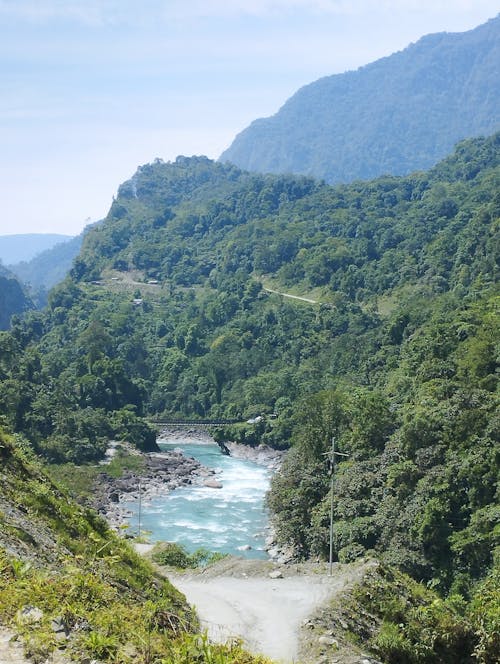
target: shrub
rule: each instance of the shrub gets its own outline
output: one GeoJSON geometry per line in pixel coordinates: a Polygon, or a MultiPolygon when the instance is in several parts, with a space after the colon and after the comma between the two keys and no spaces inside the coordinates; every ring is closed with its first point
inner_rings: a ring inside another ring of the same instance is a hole
{"type": "Polygon", "coordinates": [[[162,543],[153,553],[152,557],[155,562],[161,565],[176,567],[181,569],[194,568],[208,565],[227,556],[228,555],[216,552],[211,552],[201,547],[191,554],[181,545],[177,543],[162,543]]]}

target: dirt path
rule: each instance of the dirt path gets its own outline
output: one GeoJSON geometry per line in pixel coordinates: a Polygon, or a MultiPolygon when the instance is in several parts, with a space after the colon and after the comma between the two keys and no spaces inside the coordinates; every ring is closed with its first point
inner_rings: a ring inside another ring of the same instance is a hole
{"type": "Polygon", "coordinates": [[[196,609],[203,626],[214,641],[223,642],[234,636],[242,638],[249,651],[266,655],[277,661],[288,664],[297,661],[300,631],[302,625],[310,615],[363,574],[362,567],[337,566],[332,577],[326,576],[326,568],[319,570],[283,566],[279,568],[284,578],[269,578],[270,563],[263,563],[259,571],[257,563],[245,566],[244,560],[241,569],[210,571],[207,579],[201,574],[169,576],[174,585],[185,594],[188,600],[196,609]]]}
{"type": "Polygon", "coordinates": [[[317,304],[319,301],[308,298],[278,291],[270,288],[263,287],[264,291],[275,294],[280,295],[287,298],[298,300],[312,304],[317,304]]]}
{"type": "Polygon", "coordinates": [[[0,626],[0,664],[30,664],[29,660],[25,659],[23,648],[21,644],[18,641],[14,640],[14,633],[0,626]]]}

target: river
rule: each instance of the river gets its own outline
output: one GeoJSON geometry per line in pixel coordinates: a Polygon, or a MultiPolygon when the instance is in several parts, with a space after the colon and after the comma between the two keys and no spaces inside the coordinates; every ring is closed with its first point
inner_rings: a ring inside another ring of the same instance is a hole
{"type": "MultiPolygon", "coordinates": [[[[204,465],[216,470],[215,478],[223,484],[222,488],[218,489],[199,486],[189,486],[176,489],[166,496],[153,498],[148,501],[141,501],[141,533],[146,532],[150,541],[168,541],[181,543],[190,552],[203,547],[215,552],[228,553],[253,558],[268,558],[264,548],[268,519],[264,504],[265,494],[269,487],[271,472],[267,467],[245,460],[223,455],[216,444],[177,440],[159,440],[160,449],[181,449],[185,455],[196,458],[204,465]]],[[[133,513],[129,521],[131,533],[138,530],[138,503],[134,502],[123,505],[133,513]]]]}

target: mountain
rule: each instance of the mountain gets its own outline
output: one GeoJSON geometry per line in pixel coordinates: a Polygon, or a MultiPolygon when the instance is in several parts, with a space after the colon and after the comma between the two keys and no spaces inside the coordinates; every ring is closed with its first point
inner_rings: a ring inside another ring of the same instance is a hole
{"type": "Polygon", "coordinates": [[[414,170],[428,168],[449,153],[456,142],[464,138],[492,133],[500,128],[500,79],[498,75],[500,56],[500,15],[473,30],[458,34],[440,33],[426,36],[404,50],[353,71],[323,78],[302,88],[272,117],[257,120],[239,134],[219,159],[251,171],[313,175],[332,183],[375,177],[384,174],[406,174],[414,170]]]}
{"type": "Polygon", "coordinates": [[[127,439],[146,450],[154,447],[154,435],[145,418],[237,419],[214,433],[217,439],[290,448],[286,460],[273,482],[269,503],[278,540],[301,558],[328,557],[330,514],[333,518],[333,559],[349,563],[370,554],[440,592],[429,611],[414,603],[382,601],[375,588],[363,601],[376,605],[385,625],[376,644],[367,644],[385,662],[489,662],[496,655],[493,597],[498,590],[498,423],[498,225],[500,217],[500,135],[460,142],[451,155],[428,171],[332,187],[307,177],[252,174],[200,156],[144,165],[120,189],[104,222],[88,232],[68,277],[51,291],[46,311],[31,312],[0,337],[0,408],[6,425],[26,439],[38,455],[54,463],[85,463],[102,459],[108,438],[127,439]],[[333,483],[326,460],[331,455],[332,437],[343,456],[336,459],[333,483]],[[481,617],[481,630],[465,625],[470,610],[481,617]],[[447,623],[448,609],[456,612],[456,623],[447,623]]]}
{"type": "Polygon", "coordinates": [[[23,261],[13,264],[9,264],[9,269],[24,283],[28,283],[34,289],[44,288],[48,290],[53,286],[62,281],[70,269],[74,258],[78,255],[83,239],[83,234],[77,236],[58,243],[51,247],[42,251],[28,261],[23,261]]]}
{"type": "Polygon", "coordinates": [[[0,259],[6,264],[14,264],[23,261],[28,261],[41,252],[52,247],[56,244],[71,239],[71,236],[58,234],[22,234],[4,235],[0,236],[0,259]]]}
{"type": "Polygon", "coordinates": [[[15,314],[21,314],[33,308],[34,306],[31,300],[25,292],[15,275],[6,268],[0,262],[0,330],[5,330],[9,328],[11,317],[15,314]]]}
{"type": "Polygon", "coordinates": [[[24,261],[8,266],[18,279],[28,287],[39,308],[43,307],[47,302],[47,294],[50,289],[65,278],[69,272],[73,262],[80,250],[83,240],[83,233],[63,242],[59,242],[53,246],[39,253],[28,261],[24,261]]]}

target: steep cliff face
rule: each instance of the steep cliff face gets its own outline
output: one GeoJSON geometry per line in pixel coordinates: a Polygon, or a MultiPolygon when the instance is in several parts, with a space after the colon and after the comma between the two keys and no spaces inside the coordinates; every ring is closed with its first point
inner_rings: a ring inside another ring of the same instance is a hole
{"type": "Polygon", "coordinates": [[[455,34],[444,33],[429,35],[402,51],[351,72],[325,77],[302,88],[272,117],[257,120],[240,133],[220,158],[251,171],[313,175],[331,183],[344,182],[386,174],[406,174],[417,169],[428,168],[448,153],[456,142],[464,138],[493,133],[500,125],[500,80],[498,76],[498,63],[500,59],[500,16],[471,31],[455,34]]]}

